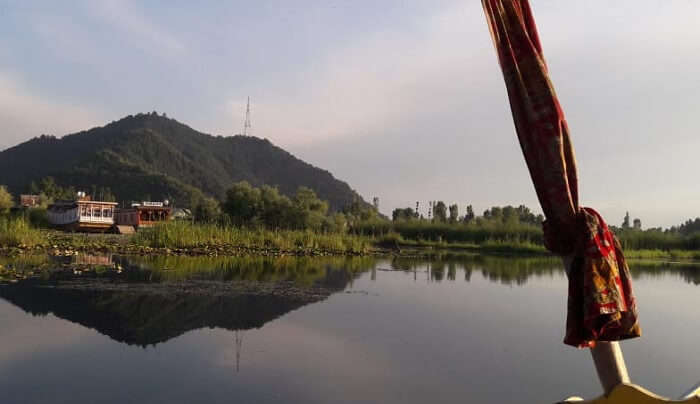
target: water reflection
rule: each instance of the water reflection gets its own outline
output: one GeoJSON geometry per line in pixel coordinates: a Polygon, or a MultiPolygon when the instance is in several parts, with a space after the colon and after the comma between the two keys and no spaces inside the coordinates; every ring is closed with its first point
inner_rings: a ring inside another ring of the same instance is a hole
{"type": "MultiPolygon", "coordinates": [[[[76,256],[40,260],[36,257],[24,257],[6,266],[16,271],[36,274],[41,267],[40,274],[0,288],[0,297],[34,315],[45,315],[51,313],[60,318],[92,328],[116,341],[144,346],[166,341],[191,330],[202,328],[221,328],[236,331],[262,327],[266,323],[302,306],[325,299],[332,293],[344,290],[357,274],[374,266],[374,260],[360,257],[342,258],[298,258],[292,257],[270,258],[261,257],[213,258],[171,257],[76,256]]],[[[240,348],[242,341],[236,336],[236,346],[240,348]]]]}
{"type": "Polygon", "coordinates": [[[438,255],[429,260],[422,258],[396,257],[390,261],[391,270],[396,270],[414,273],[414,279],[418,280],[417,273],[424,272],[428,282],[455,281],[459,278],[458,271],[463,272],[463,279],[469,283],[473,272],[480,272],[484,278],[507,285],[524,285],[530,276],[552,276],[561,274],[562,268],[560,260],[550,257],[502,257],[471,255],[438,255]]]}
{"type": "Polygon", "coordinates": [[[71,256],[23,255],[15,257],[0,257],[0,281],[9,277],[20,279],[37,279],[57,281],[80,278],[107,278],[131,283],[148,282],[152,283],[194,280],[221,281],[274,282],[291,282],[299,286],[311,286],[320,284],[333,288],[335,280],[340,283],[336,287],[345,286],[343,275],[337,280],[334,273],[341,269],[346,274],[356,274],[368,270],[376,265],[376,259],[372,257],[296,257],[292,256],[274,257],[251,256],[239,257],[144,256],[94,255],[82,254],[71,256]]]}
{"type": "MultiPolygon", "coordinates": [[[[225,258],[91,256],[0,258],[0,273],[7,281],[0,285],[0,388],[5,402],[221,402],[230,402],[232,397],[241,402],[378,402],[395,403],[468,402],[551,402],[574,393],[590,398],[600,392],[588,354],[561,345],[567,282],[558,259],[543,257],[515,258],[446,254],[429,259],[404,257],[336,258],[251,257],[225,258]],[[81,388],[68,389],[78,377],[81,388]]],[[[694,382],[699,370],[695,359],[697,328],[694,321],[699,270],[696,265],[649,262],[632,262],[637,297],[643,304],[645,337],[624,346],[637,381],[663,394],[676,393],[694,382]]]]}
{"type": "MultiPolygon", "coordinates": [[[[459,279],[458,272],[462,271],[464,280],[470,282],[473,273],[479,273],[488,280],[506,285],[514,285],[521,286],[526,284],[529,278],[536,277],[549,277],[564,276],[561,260],[555,257],[507,257],[472,255],[451,255],[438,255],[429,260],[424,258],[396,257],[390,261],[390,270],[412,272],[415,280],[419,279],[418,273],[424,273],[427,282],[455,281],[459,279]]],[[[688,283],[700,285],[700,263],[694,262],[673,262],[630,260],[630,265],[633,278],[653,278],[671,275],[679,277],[688,283]]],[[[373,274],[373,280],[377,277],[373,274]]]]}
{"type": "Polygon", "coordinates": [[[314,300],[300,300],[278,296],[239,295],[235,296],[167,295],[162,293],[98,291],[52,288],[5,287],[0,289],[0,297],[34,315],[45,315],[51,313],[58,317],[93,329],[119,342],[144,346],[166,341],[190,330],[202,328],[222,328],[230,330],[243,330],[260,327],[267,323],[314,300]]]}
{"type": "MultiPolygon", "coordinates": [[[[357,274],[370,270],[370,280],[377,281],[378,271],[401,271],[413,274],[414,280],[424,279],[429,282],[456,281],[460,279],[470,282],[473,273],[479,273],[486,279],[506,285],[523,285],[532,277],[545,277],[563,276],[561,261],[554,257],[516,257],[446,254],[436,255],[429,258],[399,256],[388,258],[364,257],[255,257],[124,256],[112,255],[81,255],[65,257],[52,257],[44,255],[26,255],[12,258],[0,257],[0,282],[12,278],[23,279],[28,278],[58,281],[78,277],[100,277],[132,283],[147,282],[166,282],[196,280],[216,281],[279,282],[291,282],[299,286],[323,285],[342,289],[357,274]],[[333,285],[335,277],[340,273],[350,274],[349,280],[342,276],[333,285]]],[[[700,263],[630,260],[631,271],[634,278],[674,275],[691,284],[700,285],[700,263]]]]}
{"type": "MultiPolygon", "coordinates": [[[[542,257],[517,258],[470,255],[442,255],[431,259],[403,257],[385,259],[354,257],[210,257],[153,256],[143,257],[102,255],[98,256],[81,255],[66,257],[26,256],[0,260],[4,277],[14,277],[14,283],[0,287],[0,297],[34,315],[54,314],[58,317],[93,329],[119,342],[144,346],[164,342],[191,330],[202,328],[220,328],[236,331],[257,328],[289,312],[305,305],[323,300],[332,294],[346,289],[360,273],[370,271],[370,281],[381,281],[382,271],[397,271],[412,274],[414,281],[432,283],[464,281],[470,282],[475,273],[480,273],[483,278],[496,283],[522,286],[532,277],[564,277],[560,261],[556,258],[542,257]]],[[[632,262],[633,277],[658,277],[674,274],[695,285],[700,284],[700,271],[697,265],[688,263],[632,262]]],[[[236,334],[235,342],[238,349],[242,343],[242,335],[236,334]]]]}
{"type": "Polygon", "coordinates": [[[649,278],[660,278],[672,274],[678,276],[687,283],[696,285],[700,285],[700,264],[688,262],[669,262],[647,261],[633,261],[630,265],[633,279],[637,279],[642,277],[649,278]]]}

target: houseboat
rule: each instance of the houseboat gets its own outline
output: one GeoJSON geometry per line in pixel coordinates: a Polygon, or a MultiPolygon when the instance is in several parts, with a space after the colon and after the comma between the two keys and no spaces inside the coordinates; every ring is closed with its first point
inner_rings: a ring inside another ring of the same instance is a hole
{"type": "Polygon", "coordinates": [[[93,201],[85,193],[79,192],[77,196],[76,200],[64,200],[58,201],[48,206],[47,213],[49,223],[54,226],[69,231],[102,232],[109,230],[114,224],[114,214],[117,203],[113,202],[93,201]]]}
{"type": "Polygon", "coordinates": [[[116,213],[116,226],[130,226],[136,229],[152,226],[160,222],[164,222],[171,219],[172,209],[168,206],[168,202],[144,202],[138,203],[133,203],[131,207],[127,208],[119,208],[116,213]]]}

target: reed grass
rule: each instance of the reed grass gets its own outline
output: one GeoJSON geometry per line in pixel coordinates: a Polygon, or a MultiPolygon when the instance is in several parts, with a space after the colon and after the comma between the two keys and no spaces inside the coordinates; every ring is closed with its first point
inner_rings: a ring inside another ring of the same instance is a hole
{"type": "Polygon", "coordinates": [[[384,248],[417,247],[415,248],[428,247],[438,249],[454,249],[469,250],[475,252],[509,253],[514,254],[546,254],[546,250],[543,246],[527,240],[522,240],[518,238],[514,238],[509,240],[487,239],[480,243],[460,242],[450,242],[443,240],[436,241],[432,240],[420,239],[416,240],[406,239],[400,234],[395,232],[391,232],[382,236],[376,238],[376,244],[384,248]]]}
{"type": "Polygon", "coordinates": [[[371,235],[377,237],[382,237],[394,234],[400,235],[404,241],[419,241],[425,244],[429,242],[456,244],[468,244],[477,245],[488,241],[511,242],[524,242],[538,244],[542,244],[543,240],[541,227],[525,223],[505,223],[498,221],[485,220],[480,222],[464,223],[446,223],[423,221],[391,222],[387,221],[356,224],[352,229],[359,234],[371,235]]]}
{"type": "Polygon", "coordinates": [[[371,241],[368,237],[337,233],[319,233],[311,231],[278,230],[254,229],[214,224],[192,224],[188,222],[168,222],[146,229],[141,230],[131,238],[131,242],[135,244],[155,248],[192,248],[215,247],[239,247],[255,249],[275,249],[288,251],[299,250],[314,250],[338,252],[360,253],[367,252],[371,246],[371,241]]]}
{"type": "Polygon", "coordinates": [[[31,226],[31,224],[24,217],[0,217],[0,247],[31,247],[48,244],[46,233],[31,226]]]}

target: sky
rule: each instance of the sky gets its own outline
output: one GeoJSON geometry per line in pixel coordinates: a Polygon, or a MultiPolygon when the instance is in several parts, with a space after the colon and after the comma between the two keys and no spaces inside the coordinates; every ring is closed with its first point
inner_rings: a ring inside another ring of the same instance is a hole
{"type": "MultiPolygon", "coordinates": [[[[472,0],[378,1],[361,0],[209,2],[173,1],[52,1],[0,0],[0,151],[44,133],[59,136],[102,125],[137,112],[159,111],[205,133],[227,136],[241,133],[247,96],[251,97],[253,135],[268,139],[298,157],[345,180],[367,200],[380,197],[380,210],[388,215],[395,207],[414,207],[417,200],[425,214],[428,200],[441,200],[464,207],[471,203],[478,214],[492,205],[523,204],[540,211],[515,135],[503,81],[480,2],[472,0]]],[[[646,227],[675,225],[700,215],[700,137],[696,136],[700,114],[700,2],[693,0],[626,0],[610,1],[531,0],[550,74],[569,123],[578,162],[581,205],[597,208],[610,223],[620,225],[626,210],[646,227]]]]}

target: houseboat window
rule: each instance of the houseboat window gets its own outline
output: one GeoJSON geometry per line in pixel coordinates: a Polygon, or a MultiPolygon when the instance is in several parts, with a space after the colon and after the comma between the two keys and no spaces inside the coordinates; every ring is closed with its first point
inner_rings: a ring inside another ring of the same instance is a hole
{"type": "Polygon", "coordinates": [[[112,210],[110,209],[104,209],[103,212],[103,217],[108,217],[106,218],[112,217],[112,210]]]}
{"type": "Polygon", "coordinates": [[[87,216],[87,210],[86,206],[82,205],[80,208],[80,212],[81,216],[87,216]]]}
{"type": "Polygon", "coordinates": [[[95,217],[99,217],[98,218],[102,216],[101,213],[102,213],[100,208],[98,207],[96,208],[95,208],[93,212],[95,217]]]}

